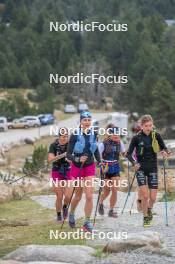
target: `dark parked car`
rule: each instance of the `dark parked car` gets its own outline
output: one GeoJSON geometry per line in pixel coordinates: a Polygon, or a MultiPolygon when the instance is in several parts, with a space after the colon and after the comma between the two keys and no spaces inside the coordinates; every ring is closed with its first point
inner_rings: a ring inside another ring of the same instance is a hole
{"type": "Polygon", "coordinates": [[[41,123],[41,125],[45,125],[54,124],[55,119],[53,115],[51,114],[42,114],[38,116],[39,119],[41,123]]]}

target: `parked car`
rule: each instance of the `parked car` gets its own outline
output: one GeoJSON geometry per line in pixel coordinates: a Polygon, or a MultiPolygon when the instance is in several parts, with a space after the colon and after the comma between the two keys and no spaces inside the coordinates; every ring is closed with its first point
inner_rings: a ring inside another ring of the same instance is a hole
{"type": "Polygon", "coordinates": [[[0,117],[0,131],[4,132],[8,130],[7,118],[5,117],[0,117]]]}
{"type": "Polygon", "coordinates": [[[42,114],[38,116],[38,117],[42,126],[43,125],[53,124],[55,120],[54,116],[51,114],[42,114]]]}
{"type": "Polygon", "coordinates": [[[27,121],[28,120],[18,119],[14,119],[13,121],[8,124],[8,128],[10,129],[25,128],[29,128],[30,127],[27,121]]]}
{"type": "Polygon", "coordinates": [[[80,113],[84,111],[88,111],[89,109],[88,105],[85,103],[79,103],[78,108],[78,112],[80,113]]]}
{"type": "Polygon", "coordinates": [[[41,126],[41,124],[40,119],[36,116],[24,116],[22,119],[22,120],[27,121],[28,126],[31,127],[37,127],[41,126]]]}
{"type": "Polygon", "coordinates": [[[99,128],[99,121],[95,119],[93,119],[92,122],[92,126],[94,130],[94,131],[98,132],[99,128]]]}
{"type": "Polygon", "coordinates": [[[71,104],[69,104],[65,106],[64,111],[66,113],[77,113],[77,110],[75,106],[71,104]]]}

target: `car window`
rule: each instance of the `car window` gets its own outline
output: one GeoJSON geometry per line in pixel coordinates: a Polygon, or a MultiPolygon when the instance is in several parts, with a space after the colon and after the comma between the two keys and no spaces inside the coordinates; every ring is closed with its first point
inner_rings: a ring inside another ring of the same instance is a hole
{"type": "Polygon", "coordinates": [[[28,118],[25,120],[30,121],[36,121],[38,119],[34,118],[28,118]]]}

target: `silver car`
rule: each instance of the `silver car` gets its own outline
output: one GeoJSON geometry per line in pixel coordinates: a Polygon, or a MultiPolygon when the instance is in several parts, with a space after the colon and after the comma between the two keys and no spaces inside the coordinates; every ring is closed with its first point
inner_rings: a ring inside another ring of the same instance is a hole
{"type": "Polygon", "coordinates": [[[28,127],[40,127],[41,125],[41,123],[38,117],[34,116],[26,116],[21,119],[25,122],[27,122],[28,127]]]}
{"type": "Polygon", "coordinates": [[[67,113],[77,113],[77,110],[75,106],[70,104],[71,105],[66,105],[64,109],[64,112],[67,113]]]}

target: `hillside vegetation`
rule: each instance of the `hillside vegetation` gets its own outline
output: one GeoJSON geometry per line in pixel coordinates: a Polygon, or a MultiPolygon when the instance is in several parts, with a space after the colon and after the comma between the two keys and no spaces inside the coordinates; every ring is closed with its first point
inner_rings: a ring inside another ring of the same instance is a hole
{"type": "Polygon", "coordinates": [[[51,110],[56,106],[66,103],[77,103],[77,97],[85,99],[97,108],[103,105],[105,96],[114,98],[114,108],[141,113],[151,113],[155,118],[158,126],[164,126],[173,124],[175,116],[175,26],[168,26],[165,20],[174,18],[175,0],[152,0],[148,1],[140,0],[67,0],[6,0],[5,8],[1,10],[0,37],[0,87],[9,89],[18,88],[31,88],[36,93],[30,93],[29,98],[34,102],[39,102],[40,109],[51,110]],[[59,84],[49,85],[49,73],[56,73],[63,75],[70,75],[78,72],[82,72],[87,75],[93,72],[108,75],[128,75],[128,84],[120,85],[102,85],[97,83],[92,85],[67,85],[59,84]],[[85,21],[97,21],[107,24],[114,20],[128,24],[128,32],[90,32],[86,33],[72,32],[49,32],[49,21],[69,22],[85,21]]]}

